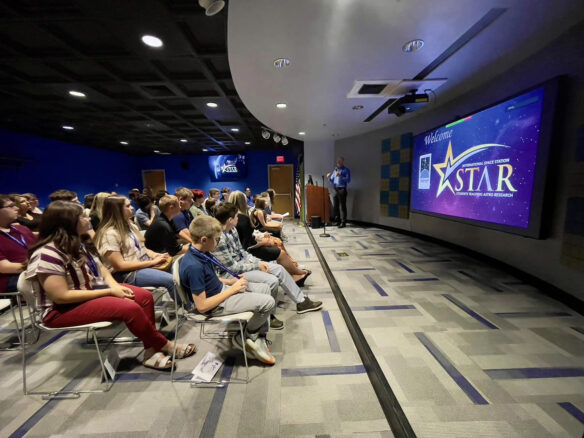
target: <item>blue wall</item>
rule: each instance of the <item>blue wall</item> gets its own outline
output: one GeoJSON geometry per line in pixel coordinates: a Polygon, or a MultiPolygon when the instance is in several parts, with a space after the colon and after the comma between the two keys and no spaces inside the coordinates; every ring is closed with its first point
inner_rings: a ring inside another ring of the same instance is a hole
{"type": "Polygon", "coordinates": [[[203,190],[208,194],[209,188],[216,188],[229,187],[232,191],[237,190],[243,191],[249,186],[253,193],[259,193],[268,189],[268,174],[267,165],[272,164],[277,164],[276,157],[282,154],[285,158],[285,164],[294,164],[294,172],[296,172],[297,160],[297,155],[287,150],[271,151],[250,151],[246,153],[248,172],[247,178],[239,181],[226,181],[214,182],[210,179],[208,167],[208,155],[202,155],[164,156],[144,157],[138,160],[139,170],[164,169],[166,177],[167,191],[173,194],[178,187],[197,188],[203,190]]]}
{"type": "Polygon", "coordinates": [[[237,181],[212,182],[209,175],[207,155],[160,156],[138,157],[44,138],[10,131],[0,130],[0,157],[18,157],[26,160],[20,168],[0,168],[0,193],[20,193],[31,192],[37,195],[43,208],[49,203],[48,195],[58,189],[74,190],[82,201],[84,194],[102,191],[113,191],[126,195],[133,187],[142,188],[142,180],[141,171],[151,169],[165,169],[167,189],[171,194],[179,187],[198,188],[207,192],[211,188],[229,187],[233,190],[243,190],[247,187],[251,187],[253,193],[259,193],[268,189],[268,176],[267,165],[276,164],[276,156],[281,155],[285,156],[285,164],[293,164],[296,173],[297,155],[289,150],[277,151],[251,151],[246,153],[248,166],[248,175],[245,180],[237,181]]]}
{"type": "Polygon", "coordinates": [[[0,130],[0,157],[18,157],[26,160],[20,168],[0,168],[0,193],[22,193],[31,192],[37,194],[42,208],[49,203],[48,195],[58,189],[74,190],[82,201],[84,194],[102,191],[114,191],[126,195],[132,188],[141,186],[141,174],[136,164],[136,157],[125,154],[112,152],[84,146],[4,130],[0,130]]]}

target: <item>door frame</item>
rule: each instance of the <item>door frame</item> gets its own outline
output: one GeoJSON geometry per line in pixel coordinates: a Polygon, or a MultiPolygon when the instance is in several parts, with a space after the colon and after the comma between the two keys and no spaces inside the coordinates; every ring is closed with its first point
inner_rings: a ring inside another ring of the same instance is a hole
{"type": "Polygon", "coordinates": [[[268,164],[267,167],[268,184],[268,188],[272,188],[270,178],[270,167],[272,166],[287,167],[291,167],[292,169],[292,189],[291,194],[292,210],[290,214],[292,218],[293,216],[294,218],[295,210],[295,193],[294,164],[292,163],[286,163],[278,164],[280,163],[277,163],[273,164],[268,164]]]}
{"type": "Polygon", "coordinates": [[[145,173],[148,172],[154,172],[152,171],[162,172],[164,176],[164,190],[168,189],[167,188],[166,177],[165,173],[165,169],[143,169],[141,170],[142,180],[142,187],[144,187],[146,186],[146,182],[145,173]]]}

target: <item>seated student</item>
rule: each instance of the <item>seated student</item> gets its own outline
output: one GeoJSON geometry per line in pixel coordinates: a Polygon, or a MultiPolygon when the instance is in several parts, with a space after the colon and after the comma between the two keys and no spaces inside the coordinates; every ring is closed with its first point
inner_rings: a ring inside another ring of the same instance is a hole
{"type": "Polygon", "coordinates": [[[160,213],[159,208],[154,204],[150,198],[144,195],[140,195],[136,198],[136,202],[139,207],[135,214],[135,220],[140,230],[147,230],[151,225],[155,219],[160,213]]]}
{"type": "Polygon", "coordinates": [[[135,225],[129,221],[132,216],[132,208],[129,200],[122,196],[110,196],[104,201],[102,222],[94,238],[95,243],[107,269],[111,271],[116,281],[143,287],[165,287],[173,298],[175,297],[172,274],[155,268],[166,263],[168,258],[168,254],[159,254],[149,250],[142,246],[137,235],[138,231],[135,225]]]}
{"type": "Polygon", "coordinates": [[[224,202],[228,202],[228,199],[231,192],[231,189],[228,187],[223,187],[221,190],[220,202],[222,203],[224,202]]]}
{"type": "Polygon", "coordinates": [[[145,186],[143,189],[142,194],[147,196],[152,199],[154,199],[154,196],[152,188],[149,186],[145,186]]]}
{"type": "MultiPolygon", "coordinates": [[[[54,328],[93,323],[103,321],[123,321],[131,332],[142,340],[145,348],[143,366],[159,370],[168,370],[173,366],[172,355],[174,344],[156,330],[154,323],[154,305],[152,295],[144,289],[118,283],[102,265],[96,250],[87,233],[91,228],[90,219],[85,216],[81,205],[66,201],[54,201],[46,208],[40,228],[39,240],[30,250],[30,260],[26,273],[26,279],[40,283],[40,302],[43,309],[43,322],[46,326],[54,328]]],[[[197,351],[194,344],[177,345],[178,358],[184,358],[192,355],[197,351]]]]}
{"type": "Polygon", "coordinates": [[[266,204],[266,200],[261,197],[257,197],[255,203],[255,207],[250,211],[249,215],[252,227],[261,231],[270,233],[279,238],[281,237],[282,226],[282,222],[270,221],[267,219],[267,215],[265,211],[266,204]]]}
{"type": "Polygon", "coordinates": [[[220,203],[220,194],[219,190],[215,188],[211,188],[210,190],[209,188],[209,195],[207,199],[208,200],[214,200],[217,202],[215,203],[220,203]]]}
{"type": "Polygon", "coordinates": [[[165,190],[159,190],[156,194],[154,200],[155,205],[158,206],[159,204],[159,200],[164,196],[168,195],[169,193],[165,190]]]}
{"type": "Polygon", "coordinates": [[[251,189],[246,187],[245,192],[247,206],[251,208],[254,207],[254,199],[253,201],[252,196],[251,189]]]}
{"type": "Polygon", "coordinates": [[[172,219],[181,212],[178,199],[174,196],[166,195],[160,199],[159,204],[161,210],[161,214],[155,218],[145,234],[145,244],[148,249],[160,253],[168,253],[173,256],[185,253],[188,248],[188,244],[181,245],[178,240],[178,230],[172,219]]]}
{"type": "Polygon", "coordinates": [[[74,202],[79,202],[78,197],[76,193],[72,191],[64,189],[62,189],[54,192],[49,195],[51,202],[53,202],[57,200],[69,201],[74,202]]]}
{"type": "Polygon", "coordinates": [[[84,212],[89,218],[89,216],[91,209],[92,204],[95,197],[95,194],[91,193],[85,195],[84,200],[83,206],[84,208],[84,212]]]}
{"type": "Polygon", "coordinates": [[[193,219],[190,209],[193,203],[193,194],[191,190],[182,187],[176,190],[175,196],[178,198],[180,208],[180,212],[173,220],[179,232],[179,238],[186,242],[191,243],[189,229],[190,224],[193,219]]]}
{"type": "Polygon", "coordinates": [[[215,217],[215,209],[217,206],[217,201],[214,199],[210,199],[208,197],[205,201],[205,209],[208,215],[214,217],[215,217]]]}
{"type": "Polygon", "coordinates": [[[244,248],[254,256],[264,261],[276,261],[286,269],[293,277],[297,285],[302,287],[306,279],[311,273],[311,271],[299,268],[297,263],[291,257],[280,240],[268,235],[264,236],[261,240],[256,240],[253,236],[253,231],[247,211],[246,198],[244,194],[238,190],[230,194],[229,202],[235,205],[238,210],[238,221],[236,227],[242,247],[244,248]]]}
{"type": "Polygon", "coordinates": [[[251,311],[254,315],[247,324],[244,342],[239,332],[232,340],[234,345],[241,349],[245,348],[257,359],[264,363],[271,365],[275,365],[275,360],[268,348],[266,341],[266,336],[269,330],[268,318],[275,306],[274,300],[269,293],[269,289],[264,285],[250,292],[244,292],[249,285],[245,277],[236,278],[230,275],[231,279],[220,279],[215,272],[217,261],[210,253],[215,249],[220,239],[222,228],[217,220],[205,215],[197,217],[190,225],[190,231],[193,244],[180,262],[179,270],[181,285],[186,291],[190,291],[193,297],[196,309],[200,314],[225,315],[251,311]]]}
{"type": "Polygon", "coordinates": [[[23,196],[28,199],[29,202],[32,208],[31,212],[34,214],[42,215],[43,210],[39,208],[39,202],[38,198],[35,194],[31,193],[26,193],[21,196],[23,196]]]}
{"type": "Polygon", "coordinates": [[[35,243],[37,239],[30,229],[26,227],[16,223],[18,215],[18,206],[13,202],[9,196],[1,194],[0,197],[0,294],[3,292],[13,292],[17,290],[17,286],[18,274],[25,269],[28,253],[28,249],[35,243]]]}
{"type": "Polygon", "coordinates": [[[136,212],[139,207],[137,203],[137,200],[140,195],[140,190],[136,188],[134,188],[129,192],[128,197],[133,208],[136,212]]]}
{"type": "Polygon", "coordinates": [[[95,195],[89,213],[89,215],[93,229],[94,230],[98,229],[102,219],[103,215],[103,205],[106,198],[113,196],[108,192],[100,192],[95,195]]]}
{"type": "Polygon", "coordinates": [[[213,253],[218,260],[231,271],[237,274],[245,273],[246,279],[251,282],[270,284],[273,298],[277,298],[278,285],[280,285],[296,305],[297,313],[302,313],[319,310],[322,306],[322,302],[312,301],[302,292],[288,272],[281,266],[274,262],[263,262],[246,251],[241,245],[236,228],[238,217],[236,206],[227,202],[219,206],[216,211],[216,217],[223,227],[223,231],[219,244],[213,253]]]}
{"type": "Polygon", "coordinates": [[[39,227],[40,219],[39,215],[34,216],[29,213],[30,206],[26,198],[20,195],[16,194],[8,195],[12,201],[18,208],[18,216],[16,222],[28,228],[33,232],[37,232],[39,227]]]}
{"type": "Polygon", "coordinates": [[[266,201],[266,212],[268,221],[272,220],[281,221],[283,220],[284,216],[280,214],[276,213],[272,211],[272,206],[274,202],[276,193],[274,189],[268,188],[266,192],[268,196],[263,196],[266,201]]]}
{"type": "Polygon", "coordinates": [[[190,210],[193,217],[194,218],[200,215],[206,215],[208,214],[205,209],[204,205],[205,201],[205,192],[201,190],[197,189],[192,189],[193,197],[193,204],[190,210]]]}

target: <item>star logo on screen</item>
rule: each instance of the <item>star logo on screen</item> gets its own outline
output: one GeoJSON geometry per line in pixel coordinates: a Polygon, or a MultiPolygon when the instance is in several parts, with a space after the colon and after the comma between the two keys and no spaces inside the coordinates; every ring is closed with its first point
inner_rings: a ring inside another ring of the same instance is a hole
{"type": "Polygon", "coordinates": [[[498,144],[485,144],[474,146],[463,152],[455,158],[453,156],[451,140],[449,143],[444,162],[435,164],[433,166],[436,171],[440,176],[440,181],[436,195],[436,199],[447,187],[455,195],[455,191],[451,185],[449,179],[450,175],[454,173],[467,159],[476,154],[492,147],[500,147],[509,148],[509,146],[498,144]]]}

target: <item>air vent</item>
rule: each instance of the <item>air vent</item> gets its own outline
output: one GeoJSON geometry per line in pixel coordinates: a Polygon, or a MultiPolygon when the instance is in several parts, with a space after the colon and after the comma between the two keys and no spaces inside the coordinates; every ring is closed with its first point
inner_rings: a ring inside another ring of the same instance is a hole
{"type": "Polygon", "coordinates": [[[379,94],[386,88],[387,84],[365,84],[360,87],[358,94],[359,93],[361,95],[365,94],[372,95],[377,95],[379,94]]]}

